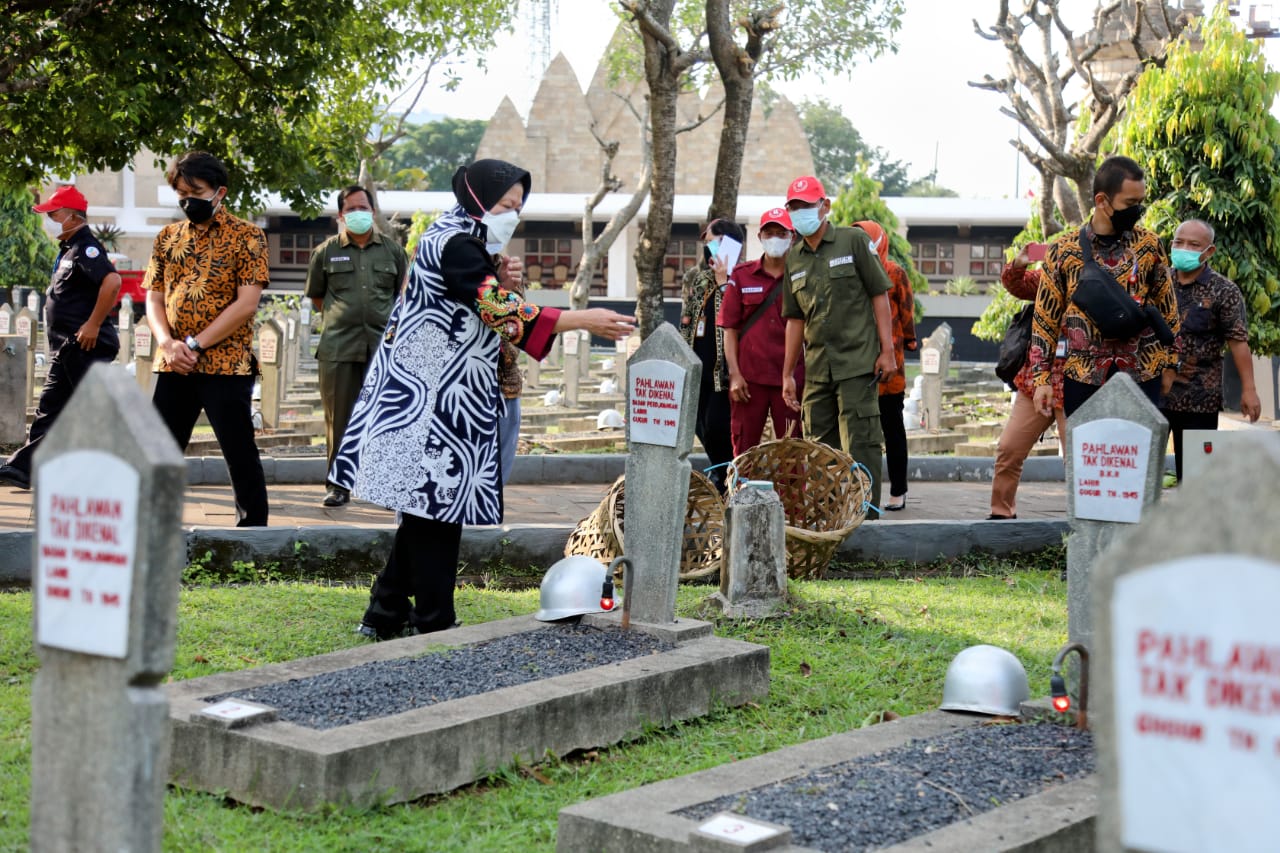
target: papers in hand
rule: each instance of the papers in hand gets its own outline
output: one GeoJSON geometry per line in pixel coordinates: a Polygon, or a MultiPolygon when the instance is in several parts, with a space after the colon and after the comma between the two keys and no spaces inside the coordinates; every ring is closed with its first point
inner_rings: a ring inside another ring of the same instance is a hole
{"type": "Polygon", "coordinates": [[[725,235],[720,235],[716,255],[717,259],[723,261],[726,270],[731,273],[737,265],[742,249],[742,244],[732,237],[725,235]]]}

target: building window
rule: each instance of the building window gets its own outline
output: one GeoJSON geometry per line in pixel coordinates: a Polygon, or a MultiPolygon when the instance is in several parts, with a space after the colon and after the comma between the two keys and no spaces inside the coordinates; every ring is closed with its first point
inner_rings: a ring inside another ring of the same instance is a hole
{"type": "Polygon", "coordinates": [[[700,240],[695,239],[673,239],[668,244],[668,250],[664,259],[663,272],[663,284],[664,296],[680,298],[683,277],[687,270],[696,266],[700,263],[702,256],[700,240]]]}
{"type": "Polygon", "coordinates": [[[331,235],[323,233],[303,232],[301,233],[281,233],[274,235],[278,241],[277,255],[273,265],[286,266],[306,267],[309,263],[312,250],[324,242],[331,235]]]}
{"type": "Polygon", "coordinates": [[[912,244],[912,253],[918,272],[927,277],[940,277],[953,275],[955,270],[955,245],[951,243],[929,242],[921,242],[912,244]]]}
{"type": "Polygon", "coordinates": [[[525,266],[528,281],[547,289],[562,289],[574,277],[576,265],[575,257],[578,253],[575,239],[561,237],[551,238],[524,238],[525,266]]]}

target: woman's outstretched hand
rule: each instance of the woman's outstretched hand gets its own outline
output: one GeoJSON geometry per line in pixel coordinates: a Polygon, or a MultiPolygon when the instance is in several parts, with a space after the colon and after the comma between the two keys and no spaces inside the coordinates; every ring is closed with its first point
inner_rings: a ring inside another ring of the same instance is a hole
{"type": "Polygon", "coordinates": [[[621,314],[611,310],[602,308],[564,311],[560,314],[555,329],[556,333],[572,330],[585,330],[596,336],[612,340],[618,340],[631,334],[635,328],[635,317],[621,314]]]}

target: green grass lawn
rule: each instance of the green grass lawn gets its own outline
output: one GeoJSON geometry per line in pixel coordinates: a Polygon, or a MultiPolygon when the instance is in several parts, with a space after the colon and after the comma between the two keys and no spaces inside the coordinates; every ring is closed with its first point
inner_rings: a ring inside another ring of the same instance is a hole
{"type": "MultiPolygon", "coordinates": [[[[770,646],[773,682],[767,700],[737,709],[721,708],[706,718],[648,732],[637,741],[508,770],[453,793],[401,805],[363,810],[333,809],[318,814],[282,813],[245,807],[211,794],[169,788],[165,805],[165,849],[175,851],[554,851],[557,812],[566,805],[862,726],[884,710],[906,715],[931,710],[940,703],[945,670],[953,655],[968,645],[986,641],[1012,650],[1027,666],[1034,696],[1047,693],[1050,659],[1066,636],[1066,602],[1062,548],[1015,562],[972,557],[957,561],[964,578],[899,565],[883,580],[797,582],[789,615],[775,620],[720,622],[715,630],[725,636],[770,646]]],[[[172,679],[186,679],[338,650],[362,643],[352,632],[367,599],[365,588],[292,583],[231,587],[189,587],[182,591],[177,652],[172,679]]],[[[0,851],[27,848],[31,685],[38,665],[32,650],[30,593],[0,593],[0,851]]],[[[471,623],[530,613],[537,609],[537,590],[515,592],[464,588],[457,593],[461,620],[471,623]]],[[[711,586],[682,586],[678,598],[678,614],[692,617],[711,586]]]]}

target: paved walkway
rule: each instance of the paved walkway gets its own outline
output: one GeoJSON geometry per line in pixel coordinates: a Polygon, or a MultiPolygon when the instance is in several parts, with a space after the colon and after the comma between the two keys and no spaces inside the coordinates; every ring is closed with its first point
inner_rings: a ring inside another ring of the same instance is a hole
{"type": "MultiPolygon", "coordinates": [[[[608,484],[544,484],[509,486],[506,491],[506,524],[573,524],[591,513],[608,490],[608,484]]],[[[331,524],[351,526],[393,525],[393,513],[360,500],[334,510],[321,506],[325,488],[320,485],[269,485],[270,519],[273,526],[309,526],[331,524]]],[[[906,510],[886,514],[885,522],[932,520],[983,520],[989,512],[990,483],[954,482],[911,482],[906,510]]],[[[185,526],[233,526],[236,521],[231,487],[205,485],[188,487],[182,520],[185,526]]],[[[1063,482],[1028,482],[1019,486],[1019,518],[1066,518],[1065,484],[1063,482]]],[[[0,529],[26,529],[33,528],[32,493],[0,485],[0,529]]]]}

